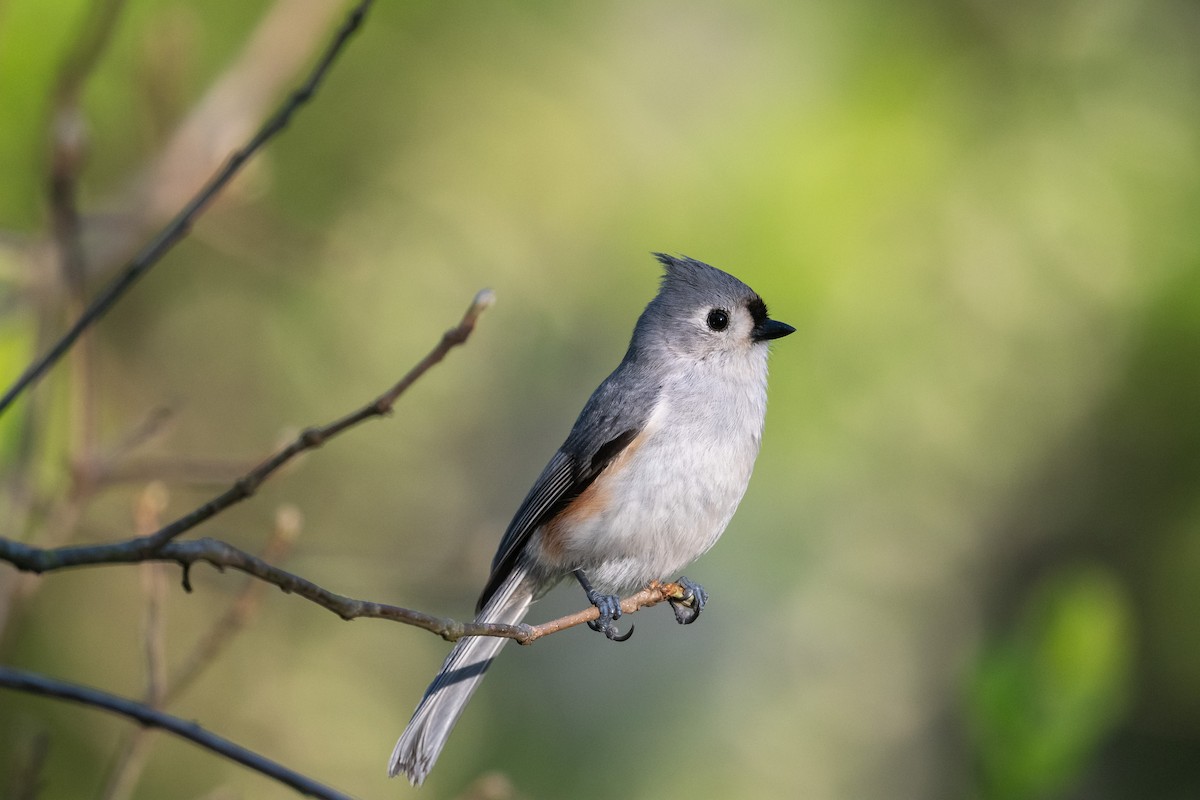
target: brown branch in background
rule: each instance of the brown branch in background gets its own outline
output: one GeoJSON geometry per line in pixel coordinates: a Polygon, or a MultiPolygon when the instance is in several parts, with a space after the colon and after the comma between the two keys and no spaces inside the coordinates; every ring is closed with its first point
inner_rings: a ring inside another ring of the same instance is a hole
{"type": "Polygon", "coordinates": [[[37,800],[43,796],[44,782],[42,774],[50,749],[50,736],[43,732],[36,735],[12,760],[12,769],[2,796],[11,800],[37,800]]]}
{"type": "MultiPolygon", "coordinates": [[[[104,450],[94,450],[85,457],[73,459],[73,475],[76,485],[86,486],[95,489],[114,482],[110,476],[128,461],[130,453],[161,434],[166,428],[172,417],[170,409],[161,406],[153,408],[121,435],[117,441],[104,450]]],[[[154,480],[166,480],[154,475],[145,479],[145,484],[154,480]]]]}
{"type": "Polygon", "coordinates": [[[145,726],[162,729],[175,734],[217,754],[237,762],[286,785],[305,795],[330,800],[350,800],[349,796],[281,765],[267,758],[208,731],[196,724],[148,707],[143,704],[98,690],[57,680],[22,670],[0,666],[0,685],[28,693],[66,700],[106,710],[134,720],[145,726]]]}
{"type": "MultiPolygon", "coordinates": [[[[144,651],[146,662],[146,702],[156,708],[162,708],[167,691],[166,614],[167,577],[162,564],[147,563],[142,566],[142,579],[146,602],[144,625],[144,651]]],[[[162,504],[155,510],[157,516],[166,505],[167,495],[165,487],[160,484],[152,484],[147,490],[146,503],[162,504]]]]}
{"type": "MultiPolygon", "coordinates": [[[[139,565],[146,599],[143,637],[146,662],[146,689],[142,700],[149,708],[160,710],[165,707],[164,700],[167,688],[165,615],[166,577],[163,564],[147,562],[139,565]]],[[[140,777],[151,743],[151,728],[140,727],[128,733],[119,749],[100,796],[104,800],[113,800],[130,796],[140,777]]],[[[139,534],[145,535],[159,527],[169,498],[166,488],[162,483],[155,482],[147,486],[135,499],[134,508],[135,528],[139,534]]]]}
{"type": "MultiPolygon", "coordinates": [[[[213,664],[224,649],[256,614],[267,584],[249,578],[225,613],[212,623],[173,676],[167,677],[164,653],[165,643],[161,609],[165,586],[164,564],[147,562],[139,566],[153,574],[148,586],[146,632],[148,687],[143,701],[151,708],[164,710],[187,690],[204,671],[213,664]]],[[[141,775],[152,744],[151,729],[139,728],[129,734],[114,760],[101,795],[101,800],[120,800],[131,796],[141,775]]],[[[274,528],[262,552],[262,557],[274,561],[285,558],[300,532],[301,520],[298,509],[288,506],[278,510],[274,528]]],[[[160,486],[150,485],[138,501],[139,531],[153,530],[157,526],[146,512],[153,511],[161,512],[160,502],[165,502],[165,495],[160,486]]]]}
{"type": "Polygon", "coordinates": [[[51,144],[49,190],[52,228],[63,280],[69,288],[71,297],[81,305],[74,313],[81,313],[86,276],[86,266],[81,233],[81,222],[77,202],[77,186],[87,147],[86,125],[80,103],[83,87],[110,42],[125,0],[99,0],[89,5],[78,35],[59,73],[52,100],[49,139],[51,144]]]}
{"type": "Polygon", "coordinates": [[[348,41],[358,30],[373,0],[359,0],[303,84],[288,96],[282,105],[245,146],[234,152],[225,165],[187,204],[179,213],[126,267],[93,301],[76,322],[47,353],[35,360],[0,398],[0,414],[4,413],[24,390],[36,381],[68,351],[83,332],[101,317],[190,230],[195,221],[219,193],[258,150],[287,126],[295,112],[310,100],[348,41]]]}
{"type": "MultiPolygon", "coordinates": [[[[80,99],[85,84],[111,39],[124,0],[101,0],[90,6],[77,37],[69,50],[53,91],[48,132],[50,147],[48,191],[52,253],[58,267],[56,274],[47,269],[43,280],[46,287],[41,303],[37,349],[41,351],[63,325],[83,314],[87,305],[87,256],[83,241],[83,224],[78,203],[78,185],[89,147],[87,124],[80,99]]],[[[94,349],[91,335],[82,335],[70,358],[69,409],[70,416],[68,458],[71,465],[89,460],[95,438],[95,404],[94,349]]],[[[53,543],[61,544],[71,536],[69,529],[62,540],[53,543]]],[[[65,502],[78,502],[76,494],[65,502]]]]}
{"type": "Polygon", "coordinates": [[[95,488],[101,488],[158,481],[169,484],[211,489],[227,484],[233,476],[245,473],[255,462],[249,458],[235,459],[198,457],[147,456],[115,461],[93,461],[90,480],[95,488]]]}
{"type": "MultiPolygon", "coordinates": [[[[66,320],[80,316],[86,304],[86,260],[76,194],[87,147],[86,124],[79,100],[84,86],[110,41],[124,0],[100,0],[87,6],[85,17],[57,75],[52,92],[48,124],[49,153],[47,183],[51,239],[42,280],[45,290],[34,294],[38,328],[34,346],[39,352],[52,342],[66,320]],[[56,261],[57,269],[48,268],[56,261]]],[[[39,452],[37,431],[42,428],[47,398],[43,395],[31,405],[29,413],[18,424],[22,427],[11,460],[7,487],[6,523],[13,532],[24,529],[37,503],[36,481],[29,478],[39,452]]],[[[69,407],[70,420],[67,458],[71,464],[88,459],[95,439],[94,357],[88,337],[83,337],[71,360],[69,407]]],[[[50,511],[52,523],[43,527],[42,546],[61,545],[71,540],[82,504],[81,492],[73,491],[50,511]]],[[[6,629],[10,611],[28,591],[31,584],[22,578],[0,578],[0,635],[6,629]]]]}
{"type": "Polygon", "coordinates": [[[152,410],[108,448],[93,453],[89,461],[77,461],[74,466],[77,483],[85,485],[94,491],[122,484],[144,484],[156,481],[170,485],[182,483],[191,486],[218,486],[228,483],[232,476],[243,474],[254,465],[254,461],[247,458],[242,459],[165,456],[134,456],[136,450],[164,434],[172,420],[174,412],[170,408],[160,407],[152,410]]]}
{"type": "Polygon", "coordinates": [[[22,570],[39,573],[71,567],[110,563],[132,563],[155,559],[174,538],[204,522],[227,508],[252,496],[263,481],[294,457],[305,451],[319,447],[327,441],[368,419],[388,414],[398,399],[412,384],[446,356],[453,348],[466,342],[476,326],[479,316],[494,303],[494,294],[489,290],[480,290],[457,326],[445,332],[437,345],[389,390],[359,409],[326,425],[306,429],[292,442],[237,480],[229,489],[152,534],[111,544],[49,548],[38,548],[0,537],[0,560],[7,561],[22,570]]]}

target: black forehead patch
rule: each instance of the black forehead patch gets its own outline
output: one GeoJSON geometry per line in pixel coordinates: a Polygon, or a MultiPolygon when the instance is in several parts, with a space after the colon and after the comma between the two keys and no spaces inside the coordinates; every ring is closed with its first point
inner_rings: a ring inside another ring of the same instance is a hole
{"type": "Polygon", "coordinates": [[[762,299],[755,294],[751,299],[747,301],[747,308],[756,326],[761,324],[768,318],[768,313],[766,305],[762,299]]]}

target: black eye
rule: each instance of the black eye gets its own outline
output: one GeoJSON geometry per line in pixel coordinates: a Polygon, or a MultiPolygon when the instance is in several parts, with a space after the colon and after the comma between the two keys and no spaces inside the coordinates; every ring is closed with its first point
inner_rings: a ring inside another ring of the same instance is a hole
{"type": "Polygon", "coordinates": [[[727,311],[718,308],[710,311],[707,317],[707,324],[710,329],[714,331],[722,331],[729,325],[729,316],[727,311]]]}

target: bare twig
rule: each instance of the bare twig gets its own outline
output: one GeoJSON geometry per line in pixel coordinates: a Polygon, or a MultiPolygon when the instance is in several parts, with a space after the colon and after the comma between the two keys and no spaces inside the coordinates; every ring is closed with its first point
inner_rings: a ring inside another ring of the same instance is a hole
{"type": "MultiPolygon", "coordinates": [[[[249,577],[240,591],[223,615],[211,624],[207,632],[199,638],[192,650],[170,681],[163,699],[164,707],[183,694],[253,617],[259,608],[263,594],[268,584],[249,577]]],[[[273,530],[262,550],[261,557],[264,561],[274,563],[286,557],[300,532],[302,521],[298,509],[289,506],[278,509],[273,530]]]]}
{"type": "Polygon", "coordinates": [[[103,709],[132,719],[143,725],[163,729],[280,782],[305,795],[332,800],[349,800],[349,796],[281,765],[267,758],[208,731],[196,724],[148,707],[143,704],[95,689],[53,679],[33,673],[8,667],[0,667],[0,686],[49,697],[67,700],[103,709]]]}
{"type": "Polygon", "coordinates": [[[479,317],[495,300],[491,290],[480,290],[458,325],[444,333],[438,345],[393,386],[377,398],[359,409],[326,425],[305,429],[295,440],[240,478],[227,490],[152,534],[104,545],[37,548],[0,537],[0,558],[23,570],[39,573],[71,567],[106,563],[134,563],[155,558],[166,544],[227,508],[252,496],[264,480],[299,453],[319,447],[332,438],[368,419],[388,414],[398,399],[418,378],[443,359],[450,350],[466,341],[474,329],[479,317]]]}
{"type": "Polygon", "coordinates": [[[27,387],[36,381],[69,350],[82,333],[101,317],[190,230],[196,219],[242,167],[258,150],[288,125],[294,113],[310,100],[348,41],[359,28],[373,0],[361,0],[351,12],[303,84],[290,95],[276,112],[244,147],[234,152],[224,166],[126,267],[93,301],[76,322],[47,353],[33,362],[0,399],[1,415],[27,387]]]}
{"type": "MultiPolygon", "coordinates": [[[[233,568],[313,602],[347,620],[362,618],[388,619],[428,630],[451,642],[472,634],[513,638],[522,644],[529,644],[547,635],[597,619],[599,611],[594,607],[538,625],[460,622],[397,606],[347,597],[330,591],[302,577],[275,567],[258,557],[240,550],[225,542],[209,538],[195,540],[167,542],[152,553],[144,554],[125,546],[127,542],[76,548],[71,566],[106,565],[152,561],[176,562],[184,568],[184,588],[191,591],[188,573],[193,564],[203,562],[220,569],[233,568]]],[[[675,583],[654,585],[623,600],[620,607],[625,614],[685,595],[681,586],[675,583]]],[[[37,561],[38,549],[0,538],[0,558],[22,569],[31,569],[29,564],[37,561]]]]}
{"type": "MultiPolygon", "coordinates": [[[[287,592],[298,595],[315,603],[348,621],[359,618],[387,619],[425,629],[451,642],[472,635],[496,636],[515,639],[522,644],[529,644],[544,636],[597,619],[600,613],[594,606],[573,614],[539,625],[460,622],[401,607],[370,601],[355,599],[334,593],[304,578],[275,567],[256,557],[214,539],[199,539],[192,541],[170,543],[162,549],[159,558],[177,562],[186,569],[196,562],[204,562],[220,569],[228,567],[250,574],[287,592]]],[[[677,583],[653,585],[621,602],[623,613],[631,613],[683,595],[683,589],[677,583]]]]}
{"type": "MultiPolygon", "coordinates": [[[[142,554],[119,543],[79,548],[72,566],[138,563],[150,560],[176,562],[184,568],[184,588],[190,591],[189,570],[196,563],[207,563],[219,569],[232,568],[311,601],[348,621],[359,618],[387,619],[425,629],[451,642],[470,635],[496,636],[515,639],[522,644],[529,644],[543,637],[599,618],[595,606],[539,625],[461,622],[402,607],[352,598],[334,593],[302,577],[276,567],[258,557],[240,550],[225,542],[209,538],[184,541],[169,541],[150,554],[142,554]]],[[[676,582],[652,586],[622,601],[621,608],[625,614],[683,596],[683,589],[676,582]]],[[[0,538],[0,558],[22,568],[37,556],[36,549],[0,538]]]]}

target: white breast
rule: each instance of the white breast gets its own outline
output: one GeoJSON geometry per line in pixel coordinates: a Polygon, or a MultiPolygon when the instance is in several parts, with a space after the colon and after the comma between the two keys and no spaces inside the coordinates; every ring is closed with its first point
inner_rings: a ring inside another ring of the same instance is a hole
{"type": "Polygon", "coordinates": [[[597,590],[610,594],[638,590],[652,581],[674,579],[678,571],[709,549],[723,533],[746,489],[760,443],[765,410],[765,351],[758,376],[699,373],[694,369],[667,385],[639,440],[626,457],[619,457],[596,481],[605,501],[600,509],[564,529],[554,559],[562,569],[583,568],[597,590]]]}

